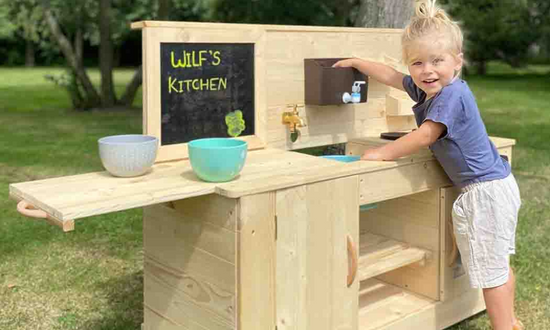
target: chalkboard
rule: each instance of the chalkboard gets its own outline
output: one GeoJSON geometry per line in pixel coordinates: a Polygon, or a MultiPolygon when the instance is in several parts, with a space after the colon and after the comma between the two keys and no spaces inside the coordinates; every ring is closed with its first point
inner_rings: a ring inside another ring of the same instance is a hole
{"type": "Polygon", "coordinates": [[[168,145],[188,142],[195,139],[207,137],[230,137],[254,135],[255,110],[254,105],[254,44],[250,43],[231,44],[227,43],[161,43],[161,145],[168,145]]]}

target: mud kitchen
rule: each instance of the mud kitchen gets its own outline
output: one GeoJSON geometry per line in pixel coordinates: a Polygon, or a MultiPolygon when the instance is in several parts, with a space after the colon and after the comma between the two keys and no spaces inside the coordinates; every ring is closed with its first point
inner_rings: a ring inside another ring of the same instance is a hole
{"type": "MultiPolygon", "coordinates": [[[[400,63],[400,29],[381,29],[145,21],[132,23],[132,28],[141,30],[143,40],[143,135],[159,139],[155,162],[143,176],[121,177],[102,172],[10,184],[10,194],[24,215],[43,218],[66,231],[78,231],[78,220],[95,221],[93,216],[134,208],[143,208],[144,290],[144,330],[200,329],[207,330],[306,330],[443,329],[485,309],[481,291],[470,289],[452,240],[451,205],[459,194],[428,149],[392,162],[342,161],[309,155],[295,150],[344,143],[346,156],[360,156],[365,149],[389,142],[381,134],[406,133],[416,128],[410,98],[403,92],[387,87],[350,68],[332,68],[336,60],[354,56],[380,61],[406,73],[407,68],[400,63]],[[227,179],[200,179],[196,161],[203,153],[215,160],[216,167],[242,161],[227,179]],[[211,152],[226,147],[239,152],[224,154],[211,152]],[[207,138],[218,138],[205,146],[194,142],[207,138]],[[218,141],[233,141],[231,147],[218,141]]],[[[491,137],[500,153],[511,159],[515,140],[491,137]]]]}

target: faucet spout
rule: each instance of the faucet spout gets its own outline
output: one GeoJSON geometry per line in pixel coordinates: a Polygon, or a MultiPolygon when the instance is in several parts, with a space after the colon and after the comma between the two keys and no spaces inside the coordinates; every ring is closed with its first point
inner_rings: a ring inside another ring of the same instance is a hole
{"type": "Polygon", "coordinates": [[[282,123],[288,127],[290,132],[292,133],[296,132],[297,128],[299,127],[303,127],[307,126],[303,118],[301,118],[299,114],[297,109],[298,105],[288,105],[287,107],[293,111],[289,111],[283,112],[282,117],[282,123]]]}

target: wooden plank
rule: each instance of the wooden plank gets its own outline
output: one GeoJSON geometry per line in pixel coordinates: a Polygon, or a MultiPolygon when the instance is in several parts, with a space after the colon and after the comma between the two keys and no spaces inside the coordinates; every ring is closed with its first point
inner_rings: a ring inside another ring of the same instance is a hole
{"type": "MultiPolygon", "coordinates": [[[[178,324],[174,321],[166,318],[156,311],[151,309],[144,305],[144,324],[142,324],[142,330],[189,330],[192,328],[178,324]]],[[[200,330],[206,330],[201,327],[200,330]]]]}
{"type": "Polygon", "coordinates": [[[415,102],[411,100],[408,96],[400,96],[393,94],[386,94],[386,112],[388,116],[414,116],[414,112],[413,114],[412,108],[415,104],[415,102]]]}
{"type": "MultiPolygon", "coordinates": [[[[219,214],[228,214],[228,222],[236,222],[236,214],[230,214],[235,208],[236,200],[229,200],[231,203],[220,202],[221,198],[215,198],[210,204],[202,200],[206,210],[204,219],[195,210],[188,212],[182,212],[163,205],[157,205],[145,208],[144,212],[147,219],[143,229],[145,234],[146,246],[145,252],[152,257],[157,255],[156,259],[168,260],[173,257],[164,254],[174,252],[173,258],[177,260],[180,256],[175,252],[181,248],[175,246],[170,249],[171,244],[190,246],[204,251],[233,265],[236,263],[235,238],[235,230],[228,229],[209,222],[207,217],[209,214],[208,209],[217,209],[219,214]],[[166,248],[167,252],[161,249],[166,248]]],[[[188,199],[185,204],[190,205],[196,199],[188,199]]],[[[171,265],[178,265],[166,262],[171,265]]],[[[197,204],[198,208],[202,204],[197,204]]]]}
{"type": "MultiPolygon", "coordinates": [[[[141,29],[150,27],[157,28],[196,28],[207,29],[211,28],[230,29],[236,29],[249,30],[247,29],[262,27],[269,31],[281,31],[286,32],[290,31],[299,32],[304,32],[308,31],[313,32],[342,32],[362,34],[371,34],[375,35],[381,33],[393,34],[397,36],[401,36],[401,31],[397,29],[369,28],[370,29],[358,28],[328,27],[306,26],[280,25],[266,25],[244,24],[235,24],[227,23],[223,24],[217,23],[189,22],[154,21],[141,21],[137,22],[131,22],[131,29],[141,29]]],[[[397,49],[399,49],[397,45],[392,45],[397,49]]]]}
{"type": "Polygon", "coordinates": [[[354,242],[358,242],[358,218],[357,177],[348,177],[280,191],[277,194],[277,221],[278,225],[277,246],[277,328],[290,330],[325,329],[357,329],[357,302],[358,278],[348,287],[346,282],[348,273],[347,239],[349,235],[354,242]]]}
{"type": "Polygon", "coordinates": [[[308,229],[309,223],[307,203],[307,191],[306,184],[298,187],[277,191],[277,265],[276,269],[277,287],[276,293],[277,301],[276,311],[277,319],[277,329],[291,330],[308,329],[308,307],[307,303],[308,273],[308,254],[310,250],[308,246],[308,229]]]}
{"type": "MultiPolygon", "coordinates": [[[[144,268],[145,279],[144,284],[144,306],[154,311],[171,325],[181,326],[185,329],[216,330],[236,330],[235,310],[234,309],[235,297],[234,293],[222,291],[205,281],[198,280],[191,275],[171,271],[146,258],[144,268]]],[[[164,326],[156,329],[165,330],[164,326]]],[[[147,321],[147,326],[151,327],[147,321]]]]}
{"type": "Polygon", "coordinates": [[[414,247],[408,244],[380,236],[367,233],[363,233],[360,237],[360,251],[358,277],[362,281],[379,275],[405,266],[424,261],[429,252],[425,250],[414,247]]]}
{"type": "Polygon", "coordinates": [[[210,224],[233,231],[237,231],[238,200],[228,198],[214,194],[207,195],[171,202],[170,206],[177,211],[182,219],[192,219],[205,224],[210,224]]]}
{"type": "Polygon", "coordinates": [[[150,206],[144,209],[144,251],[145,255],[144,274],[144,305],[159,316],[151,320],[145,319],[145,326],[154,329],[170,329],[179,326],[184,329],[232,330],[236,328],[236,251],[236,232],[217,225],[215,221],[207,221],[216,214],[228,215],[235,222],[238,215],[234,213],[235,203],[216,197],[206,201],[200,201],[206,210],[204,219],[196,212],[181,212],[167,205],[150,206]],[[160,328],[152,327],[158,323],[160,328]],[[218,212],[210,211],[217,208],[218,212]]]}
{"type": "Polygon", "coordinates": [[[239,218],[241,223],[239,227],[237,246],[238,255],[237,262],[237,290],[238,294],[237,309],[238,321],[237,325],[239,330],[273,329],[276,323],[275,286],[276,245],[275,240],[275,192],[248,196],[241,198],[239,206],[240,210],[239,218]]]}
{"type": "MultiPolygon", "coordinates": [[[[200,181],[193,172],[189,161],[178,161],[156,164],[150,173],[141,177],[127,178],[115,178],[105,172],[100,172],[10,184],[10,197],[19,200],[25,200],[37,208],[62,221],[71,220],[102,214],[216,193],[231,198],[280,189],[284,189],[310,183],[359,174],[363,174],[361,186],[363,204],[401,196],[450,184],[430,154],[421,153],[390,162],[358,162],[345,164],[303,154],[275,149],[266,149],[250,152],[245,166],[241,174],[234,181],[223,183],[211,183],[200,181]],[[373,183],[378,189],[370,189],[373,183]],[[424,164],[427,159],[432,161],[424,164]]],[[[353,144],[355,154],[360,153],[371,144],[365,140],[356,140],[353,144]]],[[[509,139],[496,141],[503,145],[511,143],[509,139]]]]}
{"type": "Polygon", "coordinates": [[[360,202],[362,205],[395,198],[449,185],[450,181],[439,164],[436,160],[424,162],[387,170],[383,172],[373,172],[364,174],[360,176],[360,202]]]}
{"type": "Polygon", "coordinates": [[[380,287],[370,286],[376,288],[362,291],[361,302],[363,302],[361,311],[373,313],[361,318],[359,330],[408,330],[412,329],[433,330],[437,330],[444,329],[484,310],[484,305],[482,293],[477,291],[464,294],[453,300],[444,302],[427,301],[418,296],[411,298],[411,294],[404,289],[401,293],[394,288],[385,287],[382,282],[380,287]],[[414,302],[417,303],[422,307],[413,311],[407,311],[407,300],[414,300],[415,298],[421,300],[414,302]],[[400,315],[396,317],[391,317],[392,312],[400,315]],[[391,314],[388,319],[387,314],[391,314]],[[405,313],[400,314],[401,310],[405,313]]]}
{"type": "MultiPolygon", "coordinates": [[[[359,315],[359,330],[381,329],[385,329],[394,322],[398,322],[408,315],[412,315],[426,309],[433,309],[434,301],[411,293],[391,285],[372,279],[361,283],[360,296],[359,302],[360,306],[359,315]]],[[[434,329],[426,325],[422,325],[419,329],[434,329]]],[[[414,327],[409,327],[407,329],[418,329],[414,327]]]]}

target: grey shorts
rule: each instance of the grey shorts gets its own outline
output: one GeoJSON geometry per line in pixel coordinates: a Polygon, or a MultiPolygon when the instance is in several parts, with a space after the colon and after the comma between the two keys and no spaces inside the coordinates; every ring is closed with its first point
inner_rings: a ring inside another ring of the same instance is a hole
{"type": "Polygon", "coordinates": [[[515,253],[515,235],[519,210],[521,205],[519,189],[514,176],[511,174],[504,179],[471,184],[465,187],[453,205],[453,217],[454,231],[463,266],[469,276],[471,286],[475,288],[487,288],[496,287],[504,284],[508,281],[509,273],[509,255],[515,253]]]}

